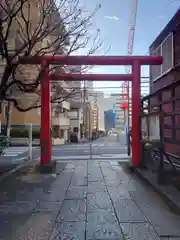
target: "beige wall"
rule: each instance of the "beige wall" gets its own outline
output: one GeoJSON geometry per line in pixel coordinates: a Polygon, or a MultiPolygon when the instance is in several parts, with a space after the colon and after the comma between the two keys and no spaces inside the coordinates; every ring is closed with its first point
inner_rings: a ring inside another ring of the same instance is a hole
{"type": "Polygon", "coordinates": [[[11,124],[13,125],[26,124],[31,123],[37,125],[41,124],[40,123],[40,115],[38,113],[38,109],[34,109],[27,112],[20,112],[14,108],[13,107],[11,118],[11,124]]]}
{"type": "MultiPolygon", "coordinates": [[[[40,114],[38,114],[39,110],[38,109],[34,109],[27,112],[19,112],[17,109],[13,108],[11,116],[11,125],[16,124],[14,125],[22,124],[26,124],[30,123],[35,124],[40,124],[40,114]]],[[[23,36],[26,37],[26,32],[27,31],[23,30],[25,26],[25,22],[20,16],[18,13],[17,18],[21,25],[21,30],[20,28],[16,21],[13,22],[11,32],[10,30],[11,35],[9,39],[8,40],[10,50],[14,51],[18,45],[19,48],[20,43],[18,38],[19,34],[17,36],[17,30],[20,30],[21,34],[23,31],[23,36]]],[[[38,8],[39,0],[31,0],[30,6],[31,5],[30,11],[26,6],[23,10],[25,18],[29,13],[30,15],[30,19],[32,20],[30,25],[29,34],[34,32],[34,31],[41,20],[39,14],[40,12],[38,8]]],[[[38,69],[36,66],[30,65],[22,65],[18,67],[21,69],[21,74],[17,73],[17,79],[19,79],[22,81],[30,81],[36,79],[38,74],[38,69]]],[[[32,94],[32,98],[29,98],[28,94],[22,94],[22,92],[18,92],[17,89],[12,89],[13,91],[13,96],[17,97],[21,96],[21,107],[24,108],[34,105],[39,99],[39,97],[32,94]]],[[[52,38],[52,36],[47,36],[47,37],[42,40],[44,41],[39,41],[34,47],[32,53],[47,46],[49,38],[52,38]]],[[[0,74],[3,74],[4,70],[4,66],[5,64],[1,59],[0,62],[0,74]]],[[[4,113],[0,114],[0,120],[3,124],[5,121],[4,117],[3,117],[4,113]]],[[[58,16],[57,15],[59,21],[59,14],[58,16]]],[[[53,40],[55,37],[54,35],[53,40]]]]}
{"type": "MultiPolygon", "coordinates": [[[[39,110],[38,109],[34,109],[27,112],[21,112],[17,110],[17,109],[13,107],[12,109],[11,118],[11,124],[14,125],[18,125],[31,123],[37,125],[41,124],[40,123],[40,115],[38,114],[39,110]]],[[[5,120],[4,115],[5,117],[4,111],[4,107],[2,107],[2,113],[0,115],[0,119],[1,123],[5,123],[5,120]]]]}

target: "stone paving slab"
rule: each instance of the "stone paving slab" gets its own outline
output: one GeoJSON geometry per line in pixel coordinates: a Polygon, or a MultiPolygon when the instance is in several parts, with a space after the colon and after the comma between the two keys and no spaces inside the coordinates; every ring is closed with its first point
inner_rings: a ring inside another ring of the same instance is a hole
{"type": "Polygon", "coordinates": [[[113,223],[106,222],[108,223],[100,224],[100,223],[95,225],[95,224],[92,223],[91,225],[87,223],[86,238],[86,239],[91,240],[117,240],[121,239],[123,240],[123,235],[120,227],[118,223],[116,222],[112,224],[113,223]]]}
{"type": "Polygon", "coordinates": [[[147,221],[145,217],[145,216],[141,210],[136,204],[133,200],[127,199],[119,199],[114,205],[115,211],[119,220],[119,222],[145,222],[147,221]]]}
{"type": "Polygon", "coordinates": [[[180,216],[173,214],[153,191],[141,182],[134,176],[127,172],[123,165],[118,165],[110,161],[92,161],[77,161],[65,163],[59,163],[56,174],[40,175],[28,169],[15,173],[5,182],[0,182],[0,240],[64,240],[125,240],[129,239],[136,240],[176,240],[180,239],[180,216]]]}
{"type": "Polygon", "coordinates": [[[85,199],[87,194],[87,187],[85,186],[70,186],[66,193],[65,198],[68,199],[85,199]]]}
{"type": "Polygon", "coordinates": [[[90,212],[95,210],[104,209],[112,209],[113,206],[112,205],[108,192],[98,191],[96,191],[87,195],[87,211],[90,212]]]}
{"type": "Polygon", "coordinates": [[[159,238],[154,230],[152,225],[148,223],[123,223],[122,225],[121,223],[122,230],[124,234],[124,239],[128,239],[137,240],[141,239],[150,240],[158,240],[159,238]]]}
{"type": "Polygon", "coordinates": [[[72,240],[70,239],[84,240],[85,238],[86,233],[85,232],[86,225],[85,221],[81,222],[66,222],[56,223],[53,229],[53,231],[49,239],[50,240],[72,240]]]}
{"type": "Polygon", "coordinates": [[[63,203],[62,208],[58,216],[57,221],[67,221],[65,222],[85,221],[86,217],[86,200],[73,199],[69,200],[65,199],[63,203]]]}

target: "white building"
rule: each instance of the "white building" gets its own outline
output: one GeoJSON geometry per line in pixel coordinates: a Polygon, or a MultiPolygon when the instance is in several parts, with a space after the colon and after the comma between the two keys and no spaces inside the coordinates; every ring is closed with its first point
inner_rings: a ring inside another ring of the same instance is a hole
{"type": "Polygon", "coordinates": [[[93,102],[94,100],[94,104],[93,107],[94,105],[93,118],[94,118],[93,121],[93,129],[98,129],[100,131],[105,131],[104,117],[105,105],[106,105],[105,102],[104,93],[99,91],[92,91],[90,95],[91,97],[91,101],[93,102]]]}
{"type": "Polygon", "coordinates": [[[121,107],[120,109],[120,105],[122,102],[122,96],[118,93],[114,93],[113,95],[112,93],[110,98],[112,99],[113,105],[112,109],[115,111],[116,117],[115,126],[117,132],[118,130],[118,132],[124,129],[124,123],[125,125],[124,118],[124,111],[121,107]]]}
{"type": "Polygon", "coordinates": [[[70,109],[68,112],[68,116],[70,119],[70,131],[77,132],[79,140],[81,136],[81,130],[83,122],[83,111],[82,94],[81,81],[73,81],[68,85],[72,88],[70,89],[75,89],[75,93],[70,97],[70,109]]]}
{"type": "Polygon", "coordinates": [[[105,125],[104,118],[105,104],[104,97],[104,93],[100,92],[98,92],[97,97],[97,104],[99,108],[98,120],[99,124],[99,130],[101,131],[105,131],[105,125]]]}
{"type": "MultiPolygon", "coordinates": [[[[72,92],[67,100],[69,102],[70,106],[70,107],[67,112],[66,115],[69,121],[69,126],[68,131],[71,132],[77,132],[79,140],[80,138],[81,126],[83,123],[82,112],[83,114],[82,97],[82,86],[81,81],[70,81],[66,83],[68,84],[69,93],[72,92]],[[71,91],[74,89],[74,92],[71,91]]],[[[70,72],[79,73],[81,72],[81,66],[70,66],[70,72]]]]}

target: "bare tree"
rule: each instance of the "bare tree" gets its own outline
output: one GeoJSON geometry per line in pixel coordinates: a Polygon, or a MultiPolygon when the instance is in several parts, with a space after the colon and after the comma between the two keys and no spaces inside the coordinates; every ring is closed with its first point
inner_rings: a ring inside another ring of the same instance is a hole
{"type": "MultiPolygon", "coordinates": [[[[92,54],[102,46],[102,42],[99,29],[96,30],[94,35],[92,31],[93,27],[92,20],[94,16],[100,8],[102,6],[98,4],[92,12],[88,10],[81,4],[79,0],[60,0],[56,2],[55,0],[5,0],[0,2],[0,52],[2,59],[0,69],[1,76],[0,83],[0,102],[7,101],[12,102],[17,109],[24,112],[34,108],[40,107],[39,97],[40,83],[44,71],[37,65],[22,65],[18,63],[19,58],[30,56],[41,56],[45,54],[61,54],[68,55],[81,49],[87,49],[86,54],[88,55],[92,54]]],[[[53,83],[56,90],[52,97],[51,102],[58,101],[62,102],[76,94],[76,91],[73,89],[64,95],[61,83],[53,83]]],[[[55,69],[66,73],[68,66],[56,66],[55,69]]],[[[54,71],[54,67],[51,66],[51,71],[54,71]]]]}

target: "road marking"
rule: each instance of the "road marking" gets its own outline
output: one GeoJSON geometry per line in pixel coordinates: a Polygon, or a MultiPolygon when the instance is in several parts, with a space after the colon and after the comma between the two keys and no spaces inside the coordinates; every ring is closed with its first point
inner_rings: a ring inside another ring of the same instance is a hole
{"type": "MultiPolygon", "coordinates": [[[[113,166],[115,161],[118,166],[119,164],[117,163],[121,162],[123,163],[127,163],[130,161],[127,159],[93,159],[91,160],[96,161],[100,163],[105,162],[111,162],[112,164],[112,160],[114,160],[113,162],[113,166]]],[[[56,160],[56,163],[68,163],[66,164],[70,163],[74,163],[75,160],[75,162],[82,161],[92,161],[89,159],[84,159],[70,160],[65,160],[61,159],[63,160],[56,160]]]]}
{"type": "Polygon", "coordinates": [[[9,147],[7,148],[3,151],[3,152],[2,156],[5,157],[15,157],[24,153],[28,151],[28,147],[9,147]]]}
{"type": "Polygon", "coordinates": [[[68,159],[69,161],[69,159],[73,160],[80,159],[84,159],[86,160],[91,158],[94,159],[108,159],[110,160],[115,159],[119,159],[128,160],[131,158],[128,155],[124,154],[104,154],[102,155],[82,155],[76,156],[78,155],[74,156],[75,155],[71,156],[52,156],[53,161],[54,160],[58,159],[61,160],[65,159],[64,160],[68,159]]]}
{"type": "Polygon", "coordinates": [[[86,150],[83,150],[84,153],[89,153],[90,151],[90,149],[86,150]]]}
{"type": "Polygon", "coordinates": [[[52,156],[53,161],[54,160],[58,159],[56,160],[61,159],[63,160],[64,158],[64,160],[69,159],[73,160],[80,159],[86,159],[84,160],[90,159],[90,156],[89,155],[85,155],[81,156],[83,155],[76,156],[72,155],[74,156],[59,156],[61,157],[56,156],[52,156]]]}
{"type": "MultiPolygon", "coordinates": [[[[62,148],[56,149],[58,148],[52,148],[53,151],[67,151],[72,150],[70,151],[77,150],[86,150],[90,149],[90,146],[82,148],[62,148]]],[[[127,147],[125,146],[115,146],[111,147],[105,146],[102,148],[100,149],[103,150],[110,150],[123,149],[127,149],[127,147]]],[[[99,145],[93,146],[93,144],[91,149],[98,150],[99,147],[103,147],[99,145]]]]}

